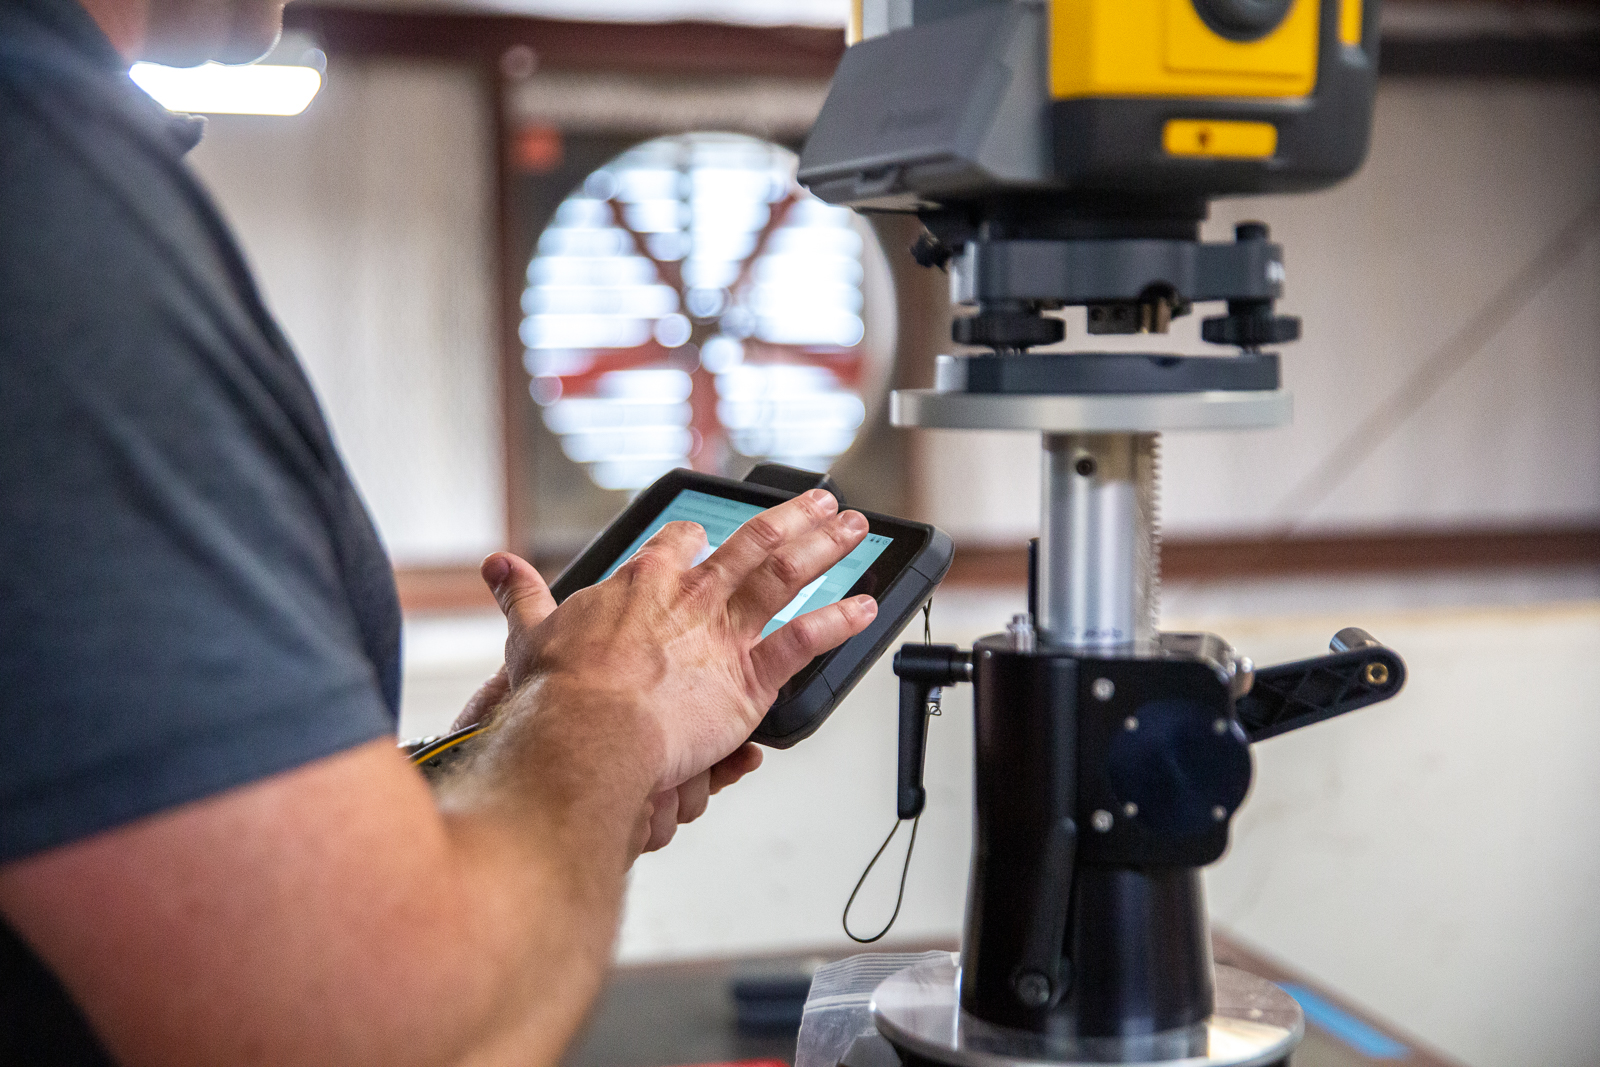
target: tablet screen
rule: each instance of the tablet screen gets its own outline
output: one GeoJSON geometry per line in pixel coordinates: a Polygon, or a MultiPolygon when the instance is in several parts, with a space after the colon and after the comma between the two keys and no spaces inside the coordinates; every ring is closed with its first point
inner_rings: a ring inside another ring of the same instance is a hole
{"type": "MultiPolygon", "coordinates": [[[[707,555],[750,518],[765,509],[761,506],[685,488],[654,518],[628,547],[602,574],[601,581],[608,577],[624,562],[635,554],[649,538],[669,522],[684,520],[696,522],[704,528],[708,539],[707,555]]],[[[796,616],[828,605],[844,598],[872,564],[893,542],[893,538],[869,532],[859,545],[837,564],[807,586],[766,625],[762,632],[763,638],[796,616]]]]}

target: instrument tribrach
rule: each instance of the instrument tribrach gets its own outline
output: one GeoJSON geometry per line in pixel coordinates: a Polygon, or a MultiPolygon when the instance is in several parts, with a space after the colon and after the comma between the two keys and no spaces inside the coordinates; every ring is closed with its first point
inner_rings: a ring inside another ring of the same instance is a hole
{"type": "Polygon", "coordinates": [[[1122,1062],[1234,1065],[1286,1063],[1304,1028],[1298,1005],[1269,981],[1213,963],[1200,872],[1226,850],[1230,821],[1251,784],[1253,743],[1394,696],[1405,680],[1402,660],[1359,628],[1340,630],[1322,657],[1259,670],[1216,635],[1158,632],[1157,448],[1162,431],[1272,428],[1291,417],[1273,345],[1298,338],[1299,321],[1273,312],[1284,282],[1283,255],[1261,223],[1240,224],[1232,242],[1201,243],[1198,229],[1214,196],[1323,188],[1355,171],[1366,151],[1375,74],[1377,10],[1375,0],[885,0],[856,9],[865,40],[847,50],[801,161],[800,179],[822,199],[866,210],[916,212],[928,230],[913,252],[923,265],[948,269],[959,305],[953,339],[986,351],[940,358],[934,388],[896,392],[891,417],[898,426],[1039,431],[1044,445],[1042,526],[1030,573],[1030,612],[971,647],[905,644],[894,661],[901,683],[898,815],[913,818],[923,807],[922,757],[929,705],[942,686],[973,683],[976,739],[974,848],[960,965],[929,960],[886,979],[873,998],[874,1023],[902,1061],[977,1067],[1122,1062]],[[1084,306],[1089,334],[1160,333],[1199,302],[1224,302],[1226,311],[1203,322],[1202,338],[1230,350],[1216,355],[1029,352],[1064,339],[1058,308],[1084,306]]]}

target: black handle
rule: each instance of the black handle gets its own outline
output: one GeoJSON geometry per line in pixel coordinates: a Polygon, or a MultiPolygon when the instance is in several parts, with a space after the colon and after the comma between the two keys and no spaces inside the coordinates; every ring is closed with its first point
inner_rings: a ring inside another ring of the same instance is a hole
{"type": "Polygon", "coordinates": [[[971,678],[971,657],[953,645],[906,644],[894,656],[893,669],[900,678],[898,767],[897,772],[897,814],[901,820],[914,818],[922,812],[926,801],[923,779],[930,696],[935,689],[971,678]]]}
{"type": "Polygon", "coordinates": [[[899,820],[911,819],[919,815],[925,806],[926,792],[923,785],[929,698],[934,687],[925,682],[903,679],[900,683],[899,714],[899,741],[897,783],[897,811],[899,820]]]}
{"type": "Polygon", "coordinates": [[[1340,630],[1330,643],[1332,654],[1258,670],[1248,693],[1237,700],[1236,711],[1248,737],[1253,743],[1389,699],[1402,689],[1407,673],[1402,659],[1362,629],[1351,627],[1340,630]]]}

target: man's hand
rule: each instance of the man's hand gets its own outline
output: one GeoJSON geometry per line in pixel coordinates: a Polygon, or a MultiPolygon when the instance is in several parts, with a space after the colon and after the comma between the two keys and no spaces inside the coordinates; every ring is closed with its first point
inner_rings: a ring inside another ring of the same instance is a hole
{"type": "Polygon", "coordinates": [[[508,553],[492,554],[481,570],[507,617],[506,665],[475,695],[455,725],[468,726],[503,705],[514,690],[537,683],[548,714],[557,714],[564,699],[576,707],[605,706],[601,714],[618,721],[643,711],[641,723],[660,741],[664,756],[649,806],[646,851],[666,845],[677,827],[702,815],[710,796],[759,766],[762,753],[744,740],[765,713],[783,682],[813,657],[863,629],[876,614],[876,602],[864,595],[802,616],[762,641],[760,631],[803,587],[854,548],[867,531],[866,519],[856,512],[839,513],[833,497],[819,489],[755,517],[698,567],[690,564],[705,548],[704,530],[691,523],[670,523],[603,584],[576,593],[559,612],[542,577],[525,561],[508,553]]]}
{"type": "Polygon", "coordinates": [[[675,788],[704,772],[747,740],[787,679],[816,656],[861,631],[876,615],[876,602],[860,595],[800,616],[763,640],[760,631],[802,588],[853,549],[867,533],[867,520],[857,512],[839,512],[831,494],[816,489],[751,518],[701,564],[692,565],[705,546],[704,530],[692,523],[669,523],[604,582],[576,592],[558,611],[545,612],[546,599],[535,595],[508,597],[507,671],[512,690],[538,686],[541,706],[591,727],[599,721],[627,731],[638,758],[653,772],[653,792],[675,788]]]}

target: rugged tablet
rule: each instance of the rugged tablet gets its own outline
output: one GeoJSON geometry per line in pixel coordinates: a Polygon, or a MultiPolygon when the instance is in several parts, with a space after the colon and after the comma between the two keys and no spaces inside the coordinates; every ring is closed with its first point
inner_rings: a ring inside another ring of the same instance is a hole
{"type": "MultiPolygon", "coordinates": [[[[817,657],[787,683],[751,739],[773,747],[786,748],[814,732],[928,598],[950,566],[953,552],[950,537],[932,526],[864,511],[870,532],[850,554],[804,589],[763,630],[763,637],[796,616],[860,593],[872,594],[879,604],[878,615],[867,629],[834,650],[817,657]]],[[[671,471],[647,488],[569,565],[551,587],[558,604],[579,589],[606,578],[669,521],[688,520],[700,523],[714,549],[750,517],[818,484],[833,489],[823,476],[763,463],[743,482],[681,469],[671,471]]]]}

